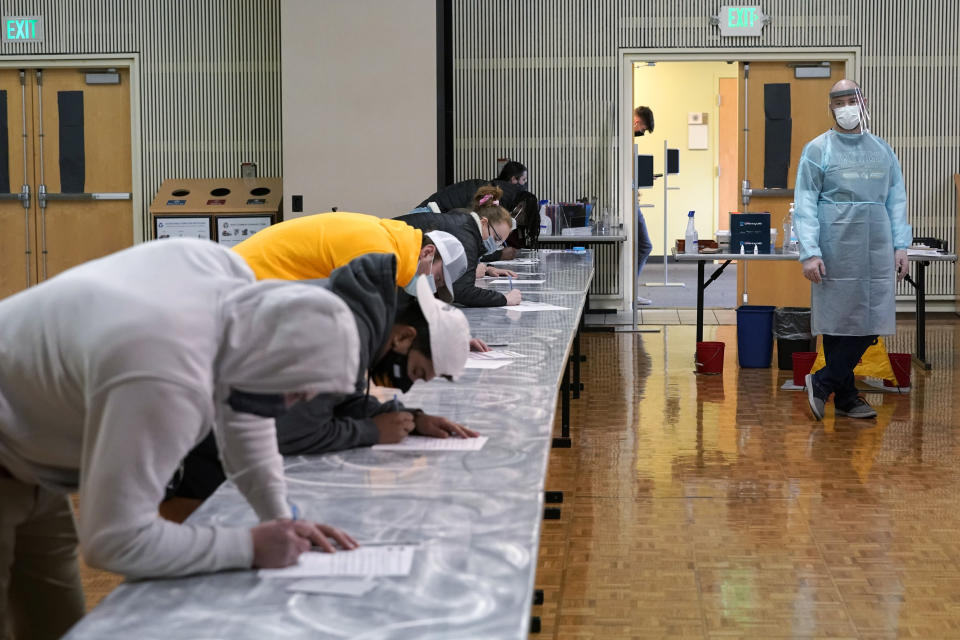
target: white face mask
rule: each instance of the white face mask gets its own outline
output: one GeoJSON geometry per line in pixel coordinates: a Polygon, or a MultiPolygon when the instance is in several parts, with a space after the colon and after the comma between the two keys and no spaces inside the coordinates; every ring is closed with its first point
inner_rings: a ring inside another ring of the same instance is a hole
{"type": "Polygon", "coordinates": [[[834,109],[835,118],[838,124],[842,129],[849,130],[856,129],[860,124],[861,117],[859,105],[848,105],[834,109]]]}

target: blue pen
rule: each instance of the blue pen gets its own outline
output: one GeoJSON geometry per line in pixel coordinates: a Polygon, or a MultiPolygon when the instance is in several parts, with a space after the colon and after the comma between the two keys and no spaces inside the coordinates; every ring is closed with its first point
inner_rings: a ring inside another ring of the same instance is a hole
{"type": "Polygon", "coordinates": [[[509,287],[512,292],[512,275],[511,277],[508,273],[508,277],[509,287]]]}
{"type": "Polygon", "coordinates": [[[399,410],[399,405],[398,396],[395,392],[393,399],[393,401],[394,407],[393,405],[394,412],[398,412],[399,410]]]}

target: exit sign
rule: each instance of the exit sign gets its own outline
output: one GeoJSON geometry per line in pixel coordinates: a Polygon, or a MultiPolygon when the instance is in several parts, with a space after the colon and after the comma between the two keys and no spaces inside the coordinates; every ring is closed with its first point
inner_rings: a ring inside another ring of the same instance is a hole
{"type": "Polygon", "coordinates": [[[8,43],[42,42],[44,35],[43,20],[42,16],[6,16],[2,18],[2,42],[8,43]]]}
{"type": "Polygon", "coordinates": [[[759,6],[730,6],[722,7],[718,16],[714,17],[712,21],[719,26],[722,37],[758,37],[762,35],[763,28],[769,22],[769,18],[764,14],[759,6]]]}

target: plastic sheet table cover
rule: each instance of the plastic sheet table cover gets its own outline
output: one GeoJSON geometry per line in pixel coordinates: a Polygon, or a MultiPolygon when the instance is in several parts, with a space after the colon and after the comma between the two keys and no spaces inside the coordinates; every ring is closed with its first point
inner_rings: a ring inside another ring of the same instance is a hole
{"type": "MultiPolygon", "coordinates": [[[[475,335],[491,342],[509,342],[509,349],[525,355],[499,370],[468,369],[457,384],[439,380],[414,385],[403,402],[468,425],[491,438],[480,452],[381,452],[363,448],[317,456],[289,457],[286,462],[290,498],[309,519],[341,526],[361,541],[419,542],[412,575],[399,578],[375,578],[376,589],[358,598],[287,592],[288,580],[260,580],[253,570],[127,583],[115,590],[66,636],[71,639],[138,638],[361,638],[365,639],[518,638],[527,637],[543,502],[543,492],[558,390],[593,272],[591,256],[565,253],[551,256],[547,269],[547,283],[569,282],[575,291],[529,292],[528,298],[570,308],[566,311],[511,313],[510,308],[464,309],[475,335]]],[[[233,484],[226,483],[189,518],[188,523],[254,526],[257,518],[233,484]]]]}

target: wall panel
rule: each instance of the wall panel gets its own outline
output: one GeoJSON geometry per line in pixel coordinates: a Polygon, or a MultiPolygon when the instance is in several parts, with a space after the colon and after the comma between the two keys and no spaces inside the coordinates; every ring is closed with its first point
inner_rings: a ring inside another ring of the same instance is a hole
{"type": "Polygon", "coordinates": [[[280,71],[280,45],[279,0],[220,0],[213,2],[162,0],[141,1],[51,0],[8,0],[3,3],[3,15],[43,15],[45,23],[45,42],[32,44],[0,44],[0,54],[7,56],[46,54],[140,53],[140,78],[143,209],[145,213],[163,178],[238,176],[241,161],[257,162],[261,177],[281,174],[280,71]]]}
{"type": "MultiPolygon", "coordinates": [[[[618,48],[861,47],[861,81],[873,110],[873,131],[891,143],[903,165],[910,206],[909,217],[917,235],[933,235],[955,242],[955,197],[951,176],[960,168],[960,121],[953,113],[960,100],[960,4],[953,2],[906,3],[889,0],[768,0],[761,5],[772,20],[761,38],[722,38],[707,18],[720,10],[721,0],[459,0],[454,3],[455,180],[492,175],[496,158],[508,156],[522,160],[530,167],[531,191],[558,200],[590,194],[615,207],[617,201],[616,68],[618,48]],[[496,30],[479,28],[495,19],[496,30]]],[[[953,295],[953,269],[937,264],[929,270],[928,291],[931,295],[953,295]]],[[[905,284],[899,293],[913,293],[905,284]]]]}

